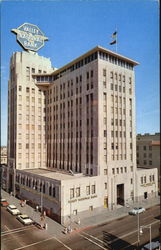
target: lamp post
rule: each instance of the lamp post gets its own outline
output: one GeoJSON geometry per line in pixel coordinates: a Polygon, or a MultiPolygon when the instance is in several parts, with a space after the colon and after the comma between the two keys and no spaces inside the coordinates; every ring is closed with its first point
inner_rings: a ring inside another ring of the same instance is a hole
{"type": "MultiPolygon", "coordinates": [[[[39,188],[40,192],[40,202],[41,212],[42,214],[43,208],[43,199],[42,186],[40,184],[39,188]]],[[[33,189],[36,190],[36,187],[34,185],[33,189]]]]}
{"type": "Polygon", "coordinates": [[[138,246],[139,248],[140,240],[140,231],[139,233],[140,228],[140,224],[139,213],[137,213],[137,230],[138,242],[138,246]]]}
{"type": "Polygon", "coordinates": [[[140,234],[143,234],[143,230],[144,228],[148,228],[150,233],[150,243],[149,241],[150,245],[150,250],[152,250],[151,237],[152,239],[151,232],[151,224],[147,225],[144,225],[140,227],[140,232],[139,230],[140,234]]]}

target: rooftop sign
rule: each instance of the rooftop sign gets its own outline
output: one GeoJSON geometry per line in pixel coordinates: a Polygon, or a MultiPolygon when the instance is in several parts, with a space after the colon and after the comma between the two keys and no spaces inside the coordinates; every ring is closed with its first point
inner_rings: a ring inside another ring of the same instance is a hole
{"type": "Polygon", "coordinates": [[[16,34],[17,34],[17,40],[20,45],[26,50],[37,51],[42,47],[44,46],[44,41],[47,41],[48,39],[48,38],[44,36],[43,32],[35,25],[27,23],[24,23],[16,29],[13,29],[10,31],[16,34]]]}

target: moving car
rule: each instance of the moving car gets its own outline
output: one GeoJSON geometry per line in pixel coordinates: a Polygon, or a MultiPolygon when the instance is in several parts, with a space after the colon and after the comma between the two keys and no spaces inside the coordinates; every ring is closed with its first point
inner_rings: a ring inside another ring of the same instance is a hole
{"type": "Polygon", "coordinates": [[[34,223],[34,222],[29,216],[25,214],[20,214],[22,215],[18,215],[17,218],[19,221],[25,225],[30,225],[34,223]]]}
{"type": "Polygon", "coordinates": [[[139,214],[145,212],[145,208],[142,207],[136,208],[137,207],[133,208],[130,212],[129,210],[129,215],[134,215],[139,214]]]}
{"type": "Polygon", "coordinates": [[[7,206],[7,211],[8,211],[13,215],[18,215],[22,213],[17,209],[18,208],[14,205],[11,205],[7,206]]]}
{"type": "Polygon", "coordinates": [[[6,199],[1,198],[0,205],[3,207],[7,207],[9,204],[6,199]]]}

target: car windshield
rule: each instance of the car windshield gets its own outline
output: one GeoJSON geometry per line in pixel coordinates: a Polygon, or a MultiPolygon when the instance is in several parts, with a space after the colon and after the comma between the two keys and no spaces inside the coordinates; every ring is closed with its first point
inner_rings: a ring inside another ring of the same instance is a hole
{"type": "Polygon", "coordinates": [[[9,209],[15,210],[18,208],[14,207],[12,208],[9,209]]]}
{"type": "Polygon", "coordinates": [[[21,217],[24,219],[31,219],[27,216],[23,216],[25,217],[21,217]]]}

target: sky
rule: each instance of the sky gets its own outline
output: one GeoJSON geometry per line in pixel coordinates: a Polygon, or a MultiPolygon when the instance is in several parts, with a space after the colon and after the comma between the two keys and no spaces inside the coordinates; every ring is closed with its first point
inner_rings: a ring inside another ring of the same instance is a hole
{"type": "Polygon", "coordinates": [[[111,36],[117,27],[118,37],[117,52],[140,63],[135,69],[136,116],[136,132],[141,134],[148,133],[152,134],[160,131],[160,118],[159,73],[159,1],[155,0],[73,0],[55,0],[45,1],[47,0],[5,1],[2,0],[1,5],[1,145],[7,145],[7,97],[9,73],[9,64],[12,53],[23,50],[16,41],[16,36],[9,31],[16,28],[26,22],[37,25],[48,38],[49,36],[49,41],[45,42],[45,46],[38,51],[39,55],[50,58],[52,63],[53,67],[59,68],[95,47],[99,45],[115,52],[115,45],[108,45],[112,40],[111,36]]]}

